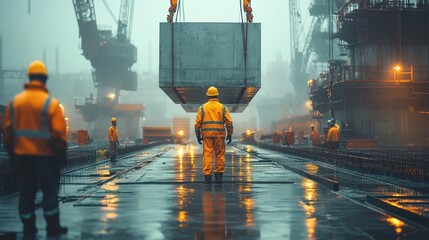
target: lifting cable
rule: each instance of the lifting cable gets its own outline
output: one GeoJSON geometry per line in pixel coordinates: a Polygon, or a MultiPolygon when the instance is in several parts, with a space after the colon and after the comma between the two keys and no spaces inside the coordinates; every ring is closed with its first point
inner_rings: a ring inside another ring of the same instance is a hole
{"type": "Polygon", "coordinates": [[[333,3],[330,1],[328,1],[329,15],[328,24],[329,44],[329,76],[328,74],[329,80],[329,86],[327,90],[327,92],[329,103],[329,109],[331,116],[331,118],[335,119],[335,117],[333,107],[332,92],[333,94],[333,83],[335,76],[335,72],[333,60],[333,13],[333,3]]]}
{"type": "Polygon", "coordinates": [[[236,104],[239,104],[241,101],[243,96],[247,89],[247,46],[248,40],[247,42],[248,36],[248,27],[249,23],[247,22],[248,21],[244,22],[243,13],[243,5],[242,0],[239,0],[240,8],[241,23],[242,37],[243,43],[244,63],[244,87],[242,87],[239,95],[236,100],[236,104]]]}
{"type": "Polygon", "coordinates": [[[329,105],[329,109],[331,117],[331,118],[335,119],[333,108],[332,92],[333,88],[333,79],[332,79],[334,75],[333,73],[334,69],[333,71],[332,61],[330,61],[329,64],[329,75],[328,73],[329,81],[329,85],[327,89],[327,94],[329,105]]]}
{"type": "MultiPolygon", "coordinates": [[[[186,102],[183,97],[178,91],[175,85],[175,63],[174,59],[175,57],[174,53],[175,49],[174,40],[175,40],[174,33],[174,21],[171,21],[170,25],[171,27],[171,65],[172,73],[171,71],[172,81],[172,87],[175,94],[179,99],[182,104],[186,104],[186,102]]],[[[178,0],[178,10],[180,7],[180,0],[178,0]]],[[[176,16],[176,23],[177,21],[177,17],[178,13],[176,16]]]]}

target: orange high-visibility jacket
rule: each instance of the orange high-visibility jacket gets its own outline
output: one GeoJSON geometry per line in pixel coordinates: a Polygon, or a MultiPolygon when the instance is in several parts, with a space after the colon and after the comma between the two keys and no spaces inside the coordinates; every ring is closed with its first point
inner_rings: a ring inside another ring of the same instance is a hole
{"type": "Polygon", "coordinates": [[[54,156],[55,152],[54,146],[56,141],[66,142],[66,127],[64,118],[58,101],[48,95],[48,91],[43,83],[36,81],[32,81],[29,83],[25,84],[25,90],[21,93],[15,96],[12,101],[8,104],[4,121],[4,138],[6,147],[12,149],[13,153],[18,155],[54,156]]]}
{"type": "Polygon", "coordinates": [[[315,127],[313,130],[311,130],[310,136],[312,141],[316,141],[318,139],[318,135],[319,135],[318,131],[315,127]]]}
{"type": "Polygon", "coordinates": [[[200,106],[198,110],[194,125],[197,136],[202,135],[202,137],[225,137],[225,126],[227,129],[227,134],[232,136],[233,132],[233,123],[230,114],[229,109],[225,106],[219,102],[218,98],[211,98],[208,102],[200,106]]]}
{"type": "Polygon", "coordinates": [[[111,126],[109,129],[109,141],[112,142],[118,142],[119,140],[119,134],[117,128],[115,126],[111,126]]]}
{"type": "Polygon", "coordinates": [[[340,140],[340,132],[339,128],[335,127],[331,127],[328,132],[327,137],[327,141],[330,142],[339,142],[340,140]]]}
{"type": "Polygon", "coordinates": [[[341,132],[341,129],[338,123],[335,123],[334,126],[336,128],[341,132]]]}

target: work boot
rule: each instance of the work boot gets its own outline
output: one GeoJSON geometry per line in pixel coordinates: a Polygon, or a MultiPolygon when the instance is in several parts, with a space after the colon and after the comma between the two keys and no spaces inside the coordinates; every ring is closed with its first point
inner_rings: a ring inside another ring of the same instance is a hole
{"type": "Polygon", "coordinates": [[[28,240],[32,239],[36,239],[37,230],[36,223],[36,218],[34,214],[33,215],[30,219],[23,219],[21,218],[23,225],[23,239],[28,240]]]}
{"type": "Polygon", "coordinates": [[[58,213],[51,216],[46,216],[45,214],[45,218],[47,223],[47,236],[50,237],[54,237],[59,236],[63,234],[66,234],[68,231],[67,227],[64,227],[60,225],[59,218],[59,213],[58,213]]]}
{"type": "Polygon", "coordinates": [[[205,179],[205,183],[208,184],[212,183],[211,182],[212,175],[204,175],[205,179]]]}
{"type": "Polygon", "coordinates": [[[221,172],[217,172],[219,173],[215,173],[215,182],[221,184],[222,182],[223,173],[221,172]]]}

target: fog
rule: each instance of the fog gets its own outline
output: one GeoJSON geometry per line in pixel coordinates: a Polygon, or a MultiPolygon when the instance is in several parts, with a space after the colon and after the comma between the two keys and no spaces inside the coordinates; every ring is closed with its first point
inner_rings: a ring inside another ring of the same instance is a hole
{"type": "MultiPolygon", "coordinates": [[[[82,55],[80,47],[79,31],[73,7],[72,0],[32,0],[31,15],[28,14],[28,0],[0,1],[0,33],[3,39],[3,69],[23,69],[34,59],[45,59],[49,71],[54,72],[56,68],[55,61],[55,48],[59,48],[59,74],[80,73],[89,76],[87,81],[82,79],[72,83],[48,83],[52,94],[65,104],[72,121],[71,128],[85,127],[81,116],[73,110],[74,97],[88,97],[89,93],[96,93],[90,77],[91,65],[82,55]]],[[[281,106],[274,115],[280,118],[287,107],[288,102],[278,103],[293,93],[293,87],[289,80],[290,44],[288,1],[280,0],[254,0],[252,4],[254,17],[254,21],[262,23],[262,87],[245,112],[232,116],[240,131],[244,128],[268,128],[271,121],[263,122],[258,117],[257,106],[269,102],[281,106]]],[[[134,14],[131,41],[138,49],[138,60],[132,69],[139,73],[138,92],[130,92],[122,91],[120,101],[126,103],[142,103],[145,107],[144,124],[171,124],[171,118],[177,116],[189,116],[192,123],[196,114],[186,114],[180,105],[175,105],[157,86],[159,31],[159,22],[165,22],[170,0],[136,0],[134,14]]],[[[182,0],[185,7],[184,15],[187,22],[240,22],[239,0],[196,1],[182,0]]],[[[115,34],[117,26],[101,0],[94,0],[98,25],[111,26],[115,34]]],[[[5,104],[12,96],[20,91],[24,80],[14,80],[6,79],[5,92],[0,98],[1,104],[5,104]]],[[[308,8],[310,0],[299,0],[304,27],[309,24],[308,8]]],[[[114,14],[118,16],[120,0],[106,0],[114,14]]]]}

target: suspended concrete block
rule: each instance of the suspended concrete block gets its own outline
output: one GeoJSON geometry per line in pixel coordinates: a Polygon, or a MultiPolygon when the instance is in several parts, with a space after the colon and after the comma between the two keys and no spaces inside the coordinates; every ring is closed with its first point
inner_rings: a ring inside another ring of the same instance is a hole
{"type": "Polygon", "coordinates": [[[221,102],[227,105],[232,112],[242,112],[259,90],[261,86],[261,24],[256,23],[160,23],[160,30],[159,87],[177,104],[181,104],[186,112],[196,112],[199,106],[207,101],[205,94],[208,87],[213,86],[217,87],[220,93],[219,97],[221,102]]]}

